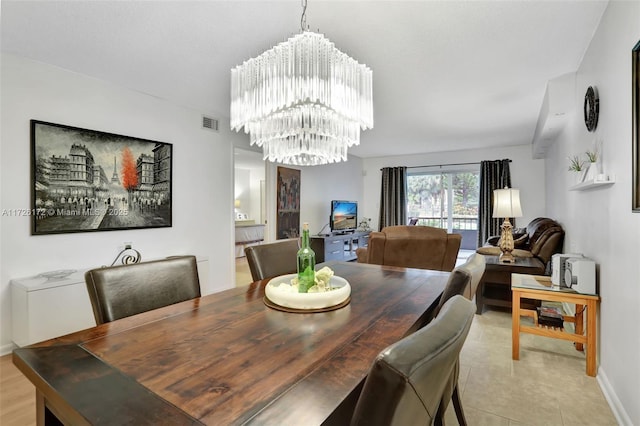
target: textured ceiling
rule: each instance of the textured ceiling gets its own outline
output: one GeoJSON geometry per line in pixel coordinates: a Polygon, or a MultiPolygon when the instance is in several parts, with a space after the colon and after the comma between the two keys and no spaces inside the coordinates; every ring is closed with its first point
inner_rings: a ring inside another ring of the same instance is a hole
{"type": "MultiPolygon", "coordinates": [[[[311,30],[322,32],[341,50],[373,69],[375,129],[362,132],[361,145],[350,149],[350,154],[366,157],[512,145],[531,144],[547,81],[560,75],[576,70],[606,7],[607,1],[439,1],[330,1],[308,0],[307,22],[311,30]]],[[[220,117],[228,117],[230,69],[300,31],[301,1],[105,1],[1,1],[1,50],[99,78],[220,117]]]]}

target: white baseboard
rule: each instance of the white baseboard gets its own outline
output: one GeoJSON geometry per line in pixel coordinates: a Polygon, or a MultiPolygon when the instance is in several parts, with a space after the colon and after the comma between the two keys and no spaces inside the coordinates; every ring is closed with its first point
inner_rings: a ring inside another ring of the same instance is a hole
{"type": "MultiPolygon", "coordinates": [[[[598,367],[598,371],[596,379],[619,425],[628,426],[633,426],[631,420],[610,384],[602,367],[598,367]]],[[[575,315],[575,304],[562,303],[564,311],[568,315],[575,315]]],[[[570,326],[573,324],[567,324],[570,326]]]]}
{"type": "Polygon", "coordinates": [[[18,346],[14,345],[16,344],[10,343],[8,344],[7,344],[0,346],[0,356],[8,355],[9,354],[18,346]]]}
{"type": "Polygon", "coordinates": [[[634,426],[631,420],[610,384],[604,370],[600,366],[596,379],[619,425],[624,426],[634,426]]]}

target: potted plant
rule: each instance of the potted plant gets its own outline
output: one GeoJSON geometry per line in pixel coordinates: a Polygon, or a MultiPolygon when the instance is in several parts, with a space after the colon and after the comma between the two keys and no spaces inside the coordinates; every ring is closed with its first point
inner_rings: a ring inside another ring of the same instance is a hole
{"type": "Polygon", "coordinates": [[[589,150],[585,152],[587,159],[589,163],[587,167],[586,179],[591,180],[595,180],[600,172],[600,164],[598,161],[599,157],[597,148],[592,151],[589,150]]]}
{"type": "Polygon", "coordinates": [[[575,180],[577,184],[583,181],[585,171],[584,162],[578,155],[573,155],[575,156],[568,157],[570,161],[570,165],[568,169],[570,171],[575,172],[575,180]]]}

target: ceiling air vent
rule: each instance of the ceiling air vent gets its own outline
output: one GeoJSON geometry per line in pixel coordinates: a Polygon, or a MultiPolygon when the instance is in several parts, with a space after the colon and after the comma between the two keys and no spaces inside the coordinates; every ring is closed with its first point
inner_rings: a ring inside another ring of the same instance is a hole
{"type": "Polygon", "coordinates": [[[202,127],[217,132],[219,129],[219,120],[211,117],[203,116],[202,121],[202,127]]]}

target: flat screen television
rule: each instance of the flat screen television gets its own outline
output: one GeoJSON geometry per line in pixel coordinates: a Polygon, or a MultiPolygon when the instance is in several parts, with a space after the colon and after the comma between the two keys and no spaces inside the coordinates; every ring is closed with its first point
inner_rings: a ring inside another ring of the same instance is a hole
{"type": "Polygon", "coordinates": [[[330,221],[330,228],[333,233],[338,233],[350,231],[354,231],[357,227],[357,201],[332,200],[331,202],[330,221]]]}

